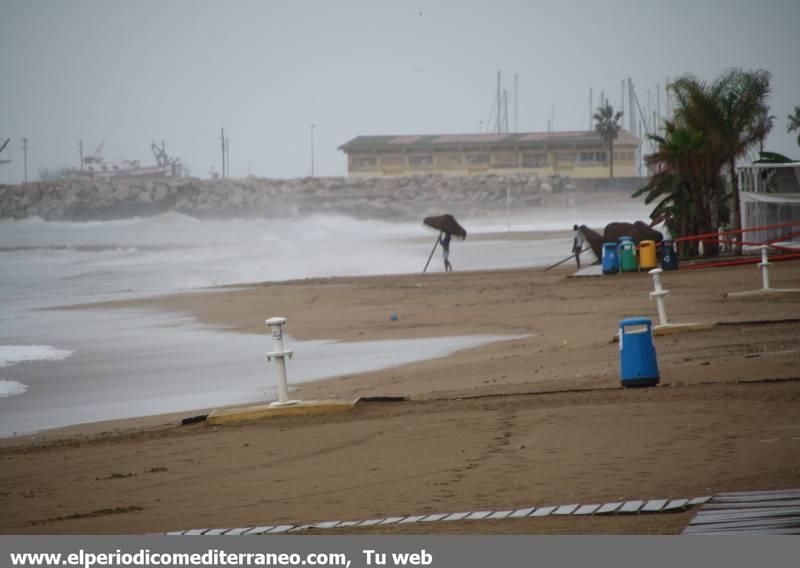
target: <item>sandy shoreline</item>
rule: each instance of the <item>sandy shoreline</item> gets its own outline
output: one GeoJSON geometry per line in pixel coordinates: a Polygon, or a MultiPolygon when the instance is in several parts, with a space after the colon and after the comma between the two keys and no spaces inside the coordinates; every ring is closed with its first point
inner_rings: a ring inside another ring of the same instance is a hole
{"type": "MultiPolygon", "coordinates": [[[[107,307],[154,307],[192,316],[206,324],[236,332],[267,333],[263,320],[274,315],[287,316],[289,334],[299,339],[336,339],[342,341],[479,334],[521,335],[526,337],[459,352],[451,356],[379,371],[300,385],[296,392],[302,398],[350,398],[379,395],[404,395],[413,400],[393,405],[369,404],[343,416],[276,420],[235,427],[174,426],[187,413],[73,427],[1,442],[0,504],[8,513],[0,522],[1,532],[147,532],[206,526],[244,526],[248,523],[292,522],[575,502],[601,499],[679,497],[724,490],[800,487],[800,458],[796,412],[800,391],[800,323],[753,325],[746,321],[800,317],[800,296],[725,300],[722,293],[756,288],[759,279],[754,267],[678,272],[665,275],[671,321],[729,322],[707,331],[657,338],[662,388],[634,391],[619,389],[617,347],[609,342],[621,318],[637,315],[654,316],[647,274],[578,279],[565,278],[573,269],[504,271],[319,279],[245,286],[111,304],[107,307]]],[[[800,287],[800,265],[781,262],[772,275],[774,287],[800,287]]],[[[670,532],[675,520],[654,526],[636,523],[592,532],[670,532]]],[[[462,531],[517,531],[501,527],[462,531]]],[[[528,530],[552,533],[553,524],[528,530]]]]}

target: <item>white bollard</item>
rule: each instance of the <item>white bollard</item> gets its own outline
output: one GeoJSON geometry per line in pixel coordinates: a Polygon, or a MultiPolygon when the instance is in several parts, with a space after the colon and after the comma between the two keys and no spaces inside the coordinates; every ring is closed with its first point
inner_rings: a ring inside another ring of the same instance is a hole
{"type": "Polygon", "coordinates": [[[762,289],[766,291],[770,290],[769,277],[768,271],[771,264],[768,260],[768,256],[767,251],[768,248],[765,244],[760,247],[761,252],[761,256],[762,262],[757,265],[762,270],[762,289]]]}
{"type": "Polygon", "coordinates": [[[660,326],[664,326],[669,325],[665,307],[664,297],[668,295],[670,291],[663,289],[661,281],[661,273],[664,271],[660,268],[656,268],[649,271],[649,274],[653,277],[654,285],[654,291],[649,294],[650,298],[656,300],[660,322],[660,326]]]}
{"type": "Polygon", "coordinates": [[[290,350],[285,350],[283,343],[283,325],[287,322],[286,318],[280,317],[274,317],[269,319],[265,320],[266,324],[271,327],[273,340],[272,351],[265,354],[268,361],[275,358],[277,376],[278,396],[278,401],[270,404],[274,406],[296,404],[300,401],[289,399],[286,372],[286,366],[285,357],[291,358],[294,353],[290,350]]]}

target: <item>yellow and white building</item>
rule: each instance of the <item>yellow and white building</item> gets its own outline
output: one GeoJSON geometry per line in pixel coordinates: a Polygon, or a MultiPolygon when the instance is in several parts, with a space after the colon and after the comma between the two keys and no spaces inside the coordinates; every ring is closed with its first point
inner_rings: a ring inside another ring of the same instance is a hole
{"type": "MultiPolygon", "coordinates": [[[[596,131],[573,131],[544,133],[500,133],[439,135],[359,136],[338,147],[348,156],[348,176],[399,176],[433,173],[451,175],[474,175],[520,173],[534,173],[544,176],[559,175],[577,178],[609,178],[610,170],[608,146],[596,131]]],[[[639,140],[629,132],[622,130],[614,142],[614,177],[637,177],[636,162],[639,140]]]]}

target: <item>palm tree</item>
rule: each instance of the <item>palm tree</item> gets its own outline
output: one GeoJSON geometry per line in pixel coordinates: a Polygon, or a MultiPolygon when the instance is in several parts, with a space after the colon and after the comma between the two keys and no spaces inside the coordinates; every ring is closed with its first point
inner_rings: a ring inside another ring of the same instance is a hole
{"type": "MultiPolygon", "coordinates": [[[[708,168],[718,172],[727,165],[732,190],[735,228],[741,228],[741,221],[736,160],[746,155],[750,148],[764,139],[771,128],[771,121],[763,119],[769,116],[766,99],[770,92],[770,73],[764,70],[748,71],[733,68],[711,84],[707,84],[690,76],[684,76],[671,85],[677,101],[675,120],[684,125],[705,134],[709,143],[706,159],[708,168]]],[[[741,233],[736,238],[741,243],[741,233]]]]}
{"type": "Polygon", "coordinates": [[[763,112],[759,119],[760,123],[758,128],[762,132],[763,136],[759,141],[759,156],[764,153],[764,145],[767,136],[774,126],[774,122],[777,116],[768,114],[769,109],[765,107],[763,112]]]}
{"type": "Polygon", "coordinates": [[[612,106],[608,103],[599,107],[593,116],[595,123],[595,131],[599,133],[603,139],[609,146],[609,165],[610,163],[609,177],[613,179],[613,143],[621,129],[619,122],[623,115],[623,112],[619,111],[615,113],[612,106]]]}
{"type": "Polygon", "coordinates": [[[800,106],[795,106],[793,114],[788,115],[787,133],[790,133],[794,131],[798,131],[797,142],[800,147],[800,106]]]}
{"type": "MultiPolygon", "coordinates": [[[[646,157],[647,166],[653,173],[646,186],[634,193],[633,197],[646,195],[645,204],[659,200],[651,215],[651,219],[664,218],[668,229],[674,235],[688,235],[713,232],[713,227],[727,220],[727,212],[722,205],[726,200],[724,185],[718,174],[719,169],[709,157],[713,149],[708,139],[704,133],[668,120],[664,124],[664,136],[648,135],[657,144],[656,150],[646,157]]],[[[679,253],[684,256],[697,254],[697,243],[681,243],[679,253]]],[[[716,254],[716,246],[704,246],[705,254],[716,254]]]]}
{"type": "MultiPolygon", "coordinates": [[[[657,203],[650,215],[651,219],[663,219],[670,233],[674,236],[688,235],[696,233],[694,209],[692,202],[691,181],[687,165],[692,143],[687,136],[675,132],[674,124],[666,123],[664,136],[652,135],[647,136],[658,145],[656,151],[645,158],[648,168],[653,172],[646,185],[633,194],[634,198],[645,195],[645,204],[657,203]]],[[[679,245],[679,255],[684,256],[696,254],[694,243],[683,243],[679,245]]]]}

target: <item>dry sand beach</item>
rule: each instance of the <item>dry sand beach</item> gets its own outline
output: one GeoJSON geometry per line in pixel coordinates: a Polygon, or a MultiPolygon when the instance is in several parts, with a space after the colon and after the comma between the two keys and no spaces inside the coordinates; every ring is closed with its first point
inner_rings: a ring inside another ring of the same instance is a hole
{"type": "MultiPolygon", "coordinates": [[[[0,441],[1,533],[144,533],[206,527],[230,527],[595,502],[634,498],[691,497],[725,491],[800,487],[800,343],[800,295],[731,300],[722,294],[757,287],[757,269],[746,267],[665,273],[670,319],[676,322],[720,322],[710,330],[655,338],[663,385],[648,389],[621,389],[618,378],[618,347],[610,341],[622,317],[654,314],[647,273],[597,278],[569,278],[573,268],[323,279],[253,285],[110,304],[106,307],[146,306],[193,315],[198,321],[240,332],[266,333],[264,317],[286,315],[289,334],[299,339],[357,340],[480,334],[524,336],[429,361],[301,385],[293,394],[304,399],[406,396],[407,402],[365,402],[349,413],[325,416],[270,419],[236,426],[178,425],[186,413],[72,427],[0,441]]],[[[474,521],[364,529],[370,532],[541,533],[677,533],[686,525],[691,513],[652,516],[474,521]]],[[[774,287],[800,287],[800,264],[782,262],[773,268],[774,287]]]]}

